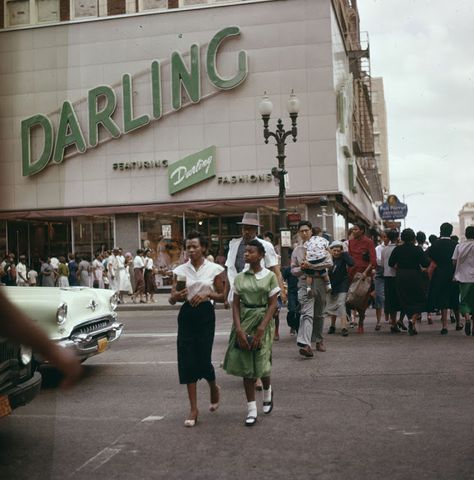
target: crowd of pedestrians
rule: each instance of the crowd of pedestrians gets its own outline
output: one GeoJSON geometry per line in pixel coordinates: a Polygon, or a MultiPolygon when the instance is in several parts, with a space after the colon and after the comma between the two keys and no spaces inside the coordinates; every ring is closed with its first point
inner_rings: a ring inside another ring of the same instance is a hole
{"type": "MultiPolygon", "coordinates": [[[[260,226],[257,214],[246,212],[241,222],[242,235],[230,242],[227,257],[219,262],[207,255],[207,241],[199,232],[190,232],[185,241],[185,260],[174,269],[169,303],[182,303],[178,318],[178,369],[180,383],[186,385],[191,410],[183,425],[194,427],[198,421],[197,382],[203,378],[209,383],[211,413],[219,408],[220,393],[211,359],[215,328],[214,302],[221,302],[232,311],[233,324],[223,365],[227,373],[242,378],[247,407],[244,425],[253,426],[257,420],[256,389],[263,389],[263,414],[272,412],[274,395],[271,383],[272,343],[278,340],[278,314],[282,304],[287,304],[287,322],[300,356],[314,358],[314,351],[326,352],[323,331],[325,318],[329,317],[328,334],[335,335],[339,321],[341,336],[348,337],[351,327],[359,334],[364,334],[366,310],[371,303],[376,313],[375,331],[381,331],[384,317],[394,335],[406,330],[410,336],[417,335],[424,312],[430,325],[434,314],[440,314],[441,335],[447,335],[450,319],[457,331],[464,329],[466,335],[471,335],[474,310],[474,226],[466,227],[465,240],[460,243],[452,234],[452,224],[442,223],[438,236],[430,235],[428,244],[424,232],[387,230],[378,235],[377,241],[368,237],[365,225],[357,223],[350,229],[348,238],[329,242],[322,232],[305,219],[297,227],[298,240],[291,252],[291,264],[282,268],[270,231],[262,238],[256,235],[260,226]]],[[[14,255],[8,254],[0,265],[1,280],[5,285],[30,286],[83,286],[112,289],[118,292],[123,303],[129,294],[134,302],[150,302],[154,300],[157,273],[152,250],[138,249],[135,256],[117,247],[109,252],[98,252],[92,262],[73,255],[42,259],[39,273],[29,268],[23,254],[16,263],[14,255]]]]}
{"type": "Polygon", "coordinates": [[[127,299],[134,303],[154,303],[157,288],[155,278],[157,271],[153,261],[151,249],[138,249],[135,256],[128,252],[124,253],[122,248],[116,248],[109,251],[97,252],[93,260],[70,253],[66,256],[39,257],[39,267],[37,271],[26,263],[26,255],[20,255],[19,261],[15,263],[15,255],[11,253],[5,256],[0,265],[0,283],[7,286],[34,287],[76,287],[74,286],[112,289],[118,292],[120,303],[127,303],[127,299]]]}

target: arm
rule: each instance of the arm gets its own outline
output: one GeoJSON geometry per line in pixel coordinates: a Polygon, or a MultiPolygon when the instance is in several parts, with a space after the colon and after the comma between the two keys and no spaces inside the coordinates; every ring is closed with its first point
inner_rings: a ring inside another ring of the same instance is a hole
{"type": "Polygon", "coordinates": [[[235,292],[233,296],[232,307],[232,312],[233,322],[234,328],[236,332],[237,341],[241,349],[246,350],[250,350],[250,346],[247,341],[246,332],[242,330],[240,320],[240,296],[235,292]]]}
{"type": "Polygon", "coordinates": [[[216,302],[224,302],[225,298],[225,288],[224,277],[225,273],[223,271],[222,273],[216,276],[214,280],[214,285],[215,291],[211,292],[209,296],[210,299],[216,302]]]}
{"type": "Polygon", "coordinates": [[[82,371],[79,360],[72,354],[66,350],[59,347],[50,340],[44,332],[21,311],[7,299],[3,292],[0,292],[0,303],[1,307],[0,322],[0,334],[16,342],[25,344],[29,346],[43,357],[49,361],[64,374],[63,386],[67,387],[72,385],[78,380],[81,375],[82,371]]]}
{"type": "Polygon", "coordinates": [[[275,274],[277,278],[280,289],[280,293],[283,304],[287,302],[287,296],[286,291],[284,285],[283,278],[281,274],[280,266],[279,265],[275,265],[275,266],[269,268],[269,270],[273,271],[275,274]]]}
{"type": "Polygon", "coordinates": [[[277,298],[278,294],[275,294],[269,297],[269,301],[267,310],[263,319],[257,328],[251,347],[252,350],[257,349],[260,344],[266,328],[272,319],[277,308],[277,298]]]}
{"type": "Polygon", "coordinates": [[[351,255],[347,252],[343,252],[342,255],[347,266],[350,267],[354,266],[355,264],[354,260],[351,255]]]}
{"type": "Polygon", "coordinates": [[[391,254],[389,259],[388,262],[389,266],[393,268],[394,266],[395,268],[398,261],[398,247],[395,247],[391,254]]]}
{"type": "Polygon", "coordinates": [[[301,269],[301,267],[299,263],[299,260],[296,253],[297,252],[297,248],[296,247],[292,254],[291,259],[291,274],[296,277],[300,277],[303,273],[301,269]]]}
{"type": "MultiPolygon", "coordinates": [[[[227,274],[226,279],[224,286],[224,305],[225,309],[229,309],[230,305],[229,304],[228,298],[230,290],[230,282],[227,274]]],[[[226,273],[227,271],[227,266],[226,268],[226,273]]]]}

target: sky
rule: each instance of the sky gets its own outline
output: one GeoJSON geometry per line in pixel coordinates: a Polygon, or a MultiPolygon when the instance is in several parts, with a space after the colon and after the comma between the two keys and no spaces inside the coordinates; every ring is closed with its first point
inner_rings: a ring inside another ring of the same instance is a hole
{"type": "Polygon", "coordinates": [[[458,222],[458,212],[466,202],[474,200],[474,0],[357,0],[362,30],[369,33],[372,76],[383,76],[387,113],[391,194],[396,194],[401,201],[404,194],[408,206],[407,227],[431,233],[439,233],[439,225],[445,221],[458,222]]]}

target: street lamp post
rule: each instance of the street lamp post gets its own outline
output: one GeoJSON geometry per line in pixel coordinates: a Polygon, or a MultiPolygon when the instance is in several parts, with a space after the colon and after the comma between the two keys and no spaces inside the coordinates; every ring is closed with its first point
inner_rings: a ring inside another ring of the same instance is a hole
{"type": "MultiPolygon", "coordinates": [[[[276,130],[273,132],[269,130],[269,120],[273,109],[273,105],[265,91],[265,94],[259,106],[259,111],[262,117],[264,128],[264,135],[265,143],[268,144],[270,136],[276,139],[277,153],[278,167],[273,167],[271,173],[278,180],[279,190],[278,204],[279,208],[280,234],[280,239],[282,239],[282,232],[288,230],[287,223],[286,195],[285,176],[287,172],[285,169],[285,154],[286,138],[291,135],[295,143],[297,139],[297,119],[300,103],[293,90],[287,103],[287,109],[291,119],[292,125],[291,130],[285,131],[282,120],[278,118],[276,130]]],[[[284,247],[282,243],[281,250],[281,265],[286,267],[289,263],[288,247],[284,247]]]]}

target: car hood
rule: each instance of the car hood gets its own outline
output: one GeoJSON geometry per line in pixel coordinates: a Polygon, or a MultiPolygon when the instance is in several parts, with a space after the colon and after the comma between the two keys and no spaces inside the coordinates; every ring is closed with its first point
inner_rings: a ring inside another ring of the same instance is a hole
{"type": "Polygon", "coordinates": [[[8,298],[22,311],[46,330],[51,339],[59,339],[69,336],[73,329],[78,325],[114,314],[109,302],[115,292],[111,290],[97,289],[82,287],[61,288],[57,287],[2,287],[8,298]],[[58,307],[63,303],[67,304],[68,312],[66,322],[58,327],[56,315],[58,307]]]}

